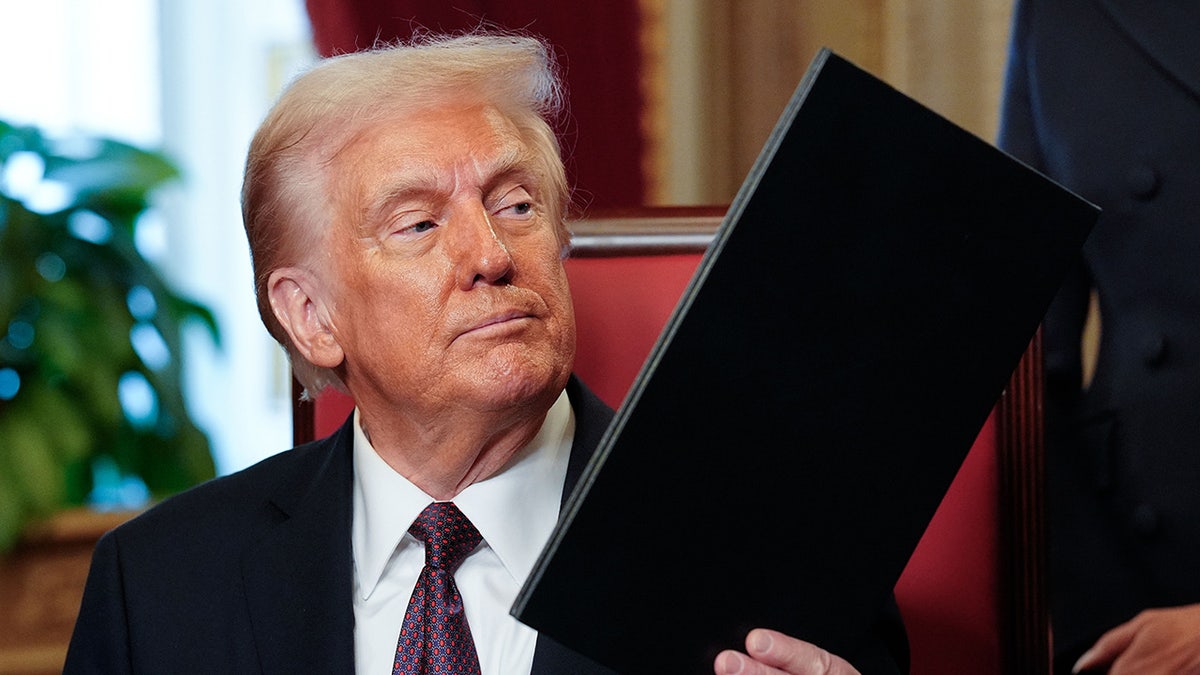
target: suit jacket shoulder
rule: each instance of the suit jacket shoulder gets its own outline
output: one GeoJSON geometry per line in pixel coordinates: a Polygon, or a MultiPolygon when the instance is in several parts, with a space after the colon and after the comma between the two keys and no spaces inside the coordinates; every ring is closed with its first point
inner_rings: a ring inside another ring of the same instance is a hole
{"type": "Polygon", "coordinates": [[[353,665],[352,568],[350,540],[351,438],[348,425],[329,438],[281,453],[241,472],[216,479],[167,500],[104,536],[97,546],[66,664],[66,672],[159,672],[165,667],[174,672],[347,672],[353,665]]]}

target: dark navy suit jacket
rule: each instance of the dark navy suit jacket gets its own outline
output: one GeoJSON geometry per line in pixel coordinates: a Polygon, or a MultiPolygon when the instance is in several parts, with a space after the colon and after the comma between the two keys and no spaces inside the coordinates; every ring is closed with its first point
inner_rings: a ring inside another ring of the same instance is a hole
{"type": "MultiPolygon", "coordinates": [[[[336,434],[267,459],[244,471],[217,479],[170,499],[104,536],[97,546],[65,668],[66,673],[354,673],[352,586],[352,427],[349,419],[336,434]]],[[[569,493],[611,419],[613,411],[573,378],[567,390],[576,414],[576,429],[565,494],[569,493]]],[[[533,665],[533,674],[598,674],[612,672],[540,635],[533,665]]]]}
{"type": "Polygon", "coordinates": [[[1104,208],[1072,278],[1068,280],[1044,321],[1043,332],[1046,371],[1049,492],[1054,638],[1063,672],[1104,631],[1149,607],[1200,602],[1200,275],[1196,271],[1200,255],[1200,3],[1189,1],[1101,0],[1022,0],[1017,3],[999,140],[1001,147],[1104,208]],[[1082,389],[1080,340],[1092,291],[1100,298],[1101,347],[1090,387],[1082,389]]]}
{"type": "MultiPolygon", "coordinates": [[[[352,417],[332,436],[271,457],[246,470],[214,480],[167,500],[104,536],[97,546],[66,663],[65,673],[353,673],[352,448],[352,417]]],[[[573,377],[566,388],[577,417],[564,497],[570,493],[612,419],[613,411],[573,377]]],[[[609,675],[613,672],[543,635],[538,636],[532,674],[609,675]]],[[[896,672],[889,653],[906,663],[908,650],[895,606],[887,607],[879,625],[883,640],[872,643],[887,663],[881,672],[896,672]]]]}

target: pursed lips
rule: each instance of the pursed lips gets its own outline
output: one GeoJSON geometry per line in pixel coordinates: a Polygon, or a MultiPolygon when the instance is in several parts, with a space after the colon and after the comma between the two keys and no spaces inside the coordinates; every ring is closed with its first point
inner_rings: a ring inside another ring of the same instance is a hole
{"type": "Polygon", "coordinates": [[[528,318],[533,318],[533,314],[525,311],[511,310],[502,313],[496,314],[476,323],[460,333],[455,339],[470,335],[486,335],[503,332],[512,328],[512,322],[528,318]]]}

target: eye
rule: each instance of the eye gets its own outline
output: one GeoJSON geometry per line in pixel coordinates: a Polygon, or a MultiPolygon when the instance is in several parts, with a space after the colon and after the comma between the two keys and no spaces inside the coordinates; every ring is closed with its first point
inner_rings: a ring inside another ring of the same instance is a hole
{"type": "Polygon", "coordinates": [[[522,215],[526,215],[532,212],[533,206],[531,202],[526,201],[524,202],[520,202],[507,207],[504,211],[520,216],[522,215]]]}
{"type": "Polygon", "coordinates": [[[519,219],[524,219],[532,215],[535,210],[535,203],[529,192],[523,187],[518,186],[506,191],[501,198],[496,201],[495,214],[501,217],[519,219]]]}
{"type": "Polygon", "coordinates": [[[391,236],[407,237],[411,238],[430,231],[438,227],[438,222],[430,213],[422,211],[415,211],[403,214],[393,220],[388,230],[391,236]]]}

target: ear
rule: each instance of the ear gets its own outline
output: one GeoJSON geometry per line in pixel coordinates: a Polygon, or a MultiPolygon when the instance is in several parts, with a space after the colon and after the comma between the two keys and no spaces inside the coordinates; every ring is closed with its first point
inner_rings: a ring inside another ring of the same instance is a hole
{"type": "Polygon", "coordinates": [[[275,316],[287,333],[298,352],[314,365],[327,368],[334,368],[341,364],[344,358],[344,353],[333,332],[327,305],[324,298],[322,282],[311,273],[301,268],[287,267],[275,270],[269,275],[267,287],[271,307],[275,316]]]}

